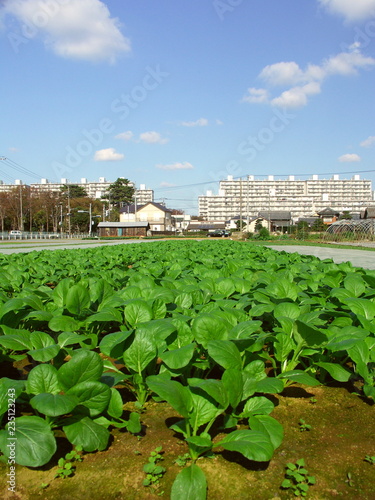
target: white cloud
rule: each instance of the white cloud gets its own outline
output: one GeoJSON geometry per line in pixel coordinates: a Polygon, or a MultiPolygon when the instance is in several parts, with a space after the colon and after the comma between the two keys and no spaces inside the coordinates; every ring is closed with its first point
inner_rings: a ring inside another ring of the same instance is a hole
{"type": "Polygon", "coordinates": [[[320,4],[333,14],[337,14],[344,17],[348,21],[360,21],[374,16],[375,10],[375,0],[318,0],[320,4]]]}
{"type": "Polygon", "coordinates": [[[59,0],[6,0],[2,10],[3,14],[13,15],[21,24],[21,33],[27,38],[34,38],[38,36],[44,41],[45,46],[61,57],[74,59],[85,60],[96,62],[103,61],[114,63],[118,55],[131,51],[130,40],[124,37],[120,30],[120,24],[117,18],[112,18],[107,6],[101,0],[82,0],[76,1],[68,0],[63,2],[59,0]]]}
{"type": "Polygon", "coordinates": [[[308,64],[305,70],[299,66],[296,62],[281,62],[266,66],[260,73],[259,76],[265,82],[268,87],[275,87],[282,86],[287,88],[278,96],[271,98],[269,92],[266,88],[249,88],[247,93],[241,101],[251,103],[270,103],[275,107],[295,108],[305,106],[308,102],[308,97],[320,93],[322,84],[328,77],[336,75],[343,76],[356,75],[360,69],[367,69],[375,65],[375,59],[371,57],[366,57],[360,52],[360,44],[356,43],[351,46],[347,52],[343,52],[325,59],[320,65],[308,64]]]}
{"type": "Polygon", "coordinates": [[[131,140],[132,140],[133,136],[134,135],[132,131],[125,131],[115,136],[115,139],[119,139],[123,140],[127,142],[131,140]]]}
{"type": "Polygon", "coordinates": [[[359,146],[364,147],[370,147],[375,144],[375,136],[370,136],[359,144],[361,145],[359,146]]]}
{"type": "Polygon", "coordinates": [[[248,90],[248,94],[243,97],[242,102],[255,103],[267,103],[268,101],[268,92],[266,89],[260,88],[259,89],[255,88],[249,88],[248,90]]]}
{"type": "Polygon", "coordinates": [[[114,148],[106,148],[108,149],[104,149],[96,151],[94,156],[94,160],[97,161],[119,161],[123,159],[124,159],[124,154],[118,153],[116,152],[114,148]]]}
{"type": "Polygon", "coordinates": [[[207,126],[208,124],[208,119],[204,118],[201,118],[195,121],[185,121],[180,124],[183,126],[189,127],[202,126],[207,126]]]}
{"type": "Polygon", "coordinates": [[[223,125],[223,121],[219,120],[221,119],[216,119],[216,124],[219,125],[223,125]]]}
{"type": "Polygon", "coordinates": [[[173,187],[176,185],[174,184],[166,181],[162,181],[161,183],[160,181],[160,187],[173,187]]]}
{"type": "Polygon", "coordinates": [[[361,161],[361,159],[359,155],[355,154],[344,154],[338,158],[338,161],[343,162],[357,162],[361,161]]]}
{"type": "Polygon", "coordinates": [[[142,142],[153,144],[166,144],[170,140],[162,137],[160,133],[153,131],[148,131],[150,132],[145,132],[140,134],[139,139],[142,142]]]}
{"type": "Polygon", "coordinates": [[[276,107],[287,108],[298,108],[306,105],[308,101],[308,96],[320,93],[321,89],[320,84],[316,82],[312,82],[303,86],[297,86],[285,91],[278,97],[271,100],[271,104],[276,107]]]}
{"type": "Polygon", "coordinates": [[[188,162],[177,162],[173,164],[159,164],[155,167],[163,170],[186,170],[195,168],[193,166],[193,165],[188,162]]]}

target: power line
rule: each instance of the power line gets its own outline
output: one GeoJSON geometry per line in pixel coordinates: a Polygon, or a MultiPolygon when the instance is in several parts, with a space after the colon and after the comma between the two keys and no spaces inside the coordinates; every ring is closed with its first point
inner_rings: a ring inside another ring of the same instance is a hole
{"type": "Polygon", "coordinates": [[[34,172],[28,169],[8,158],[4,156],[1,156],[0,158],[4,163],[4,164],[13,169],[23,174],[37,179],[40,180],[40,176],[34,172]]]}
{"type": "MultiPolygon", "coordinates": [[[[304,173],[282,174],[273,174],[277,177],[288,177],[290,176],[303,177],[315,175],[323,176],[330,175],[343,175],[352,174],[367,173],[371,173],[375,172],[375,168],[370,170],[357,170],[353,171],[331,172],[325,172],[316,174],[316,172],[312,173],[304,173]]],[[[197,183],[192,184],[188,184],[176,186],[170,186],[162,188],[156,188],[155,191],[167,191],[175,189],[177,190],[179,189],[204,185],[218,183],[220,183],[223,179],[219,180],[214,180],[197,183]]],[[[242,179],[255,174],[246,174],[237,177],[233,177],[234,180],[242,179]]],[[[263,175],[259,175],[256,177],[269,177],[264,174],[263,175]]]]}

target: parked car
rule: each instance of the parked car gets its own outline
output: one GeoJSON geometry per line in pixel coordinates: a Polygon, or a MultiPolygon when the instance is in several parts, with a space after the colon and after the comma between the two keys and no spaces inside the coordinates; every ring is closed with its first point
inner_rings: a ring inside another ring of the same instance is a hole
{"type": "Polygon", "coordinates": [[[229,237],[231,233],[225,230],[216,230],[212,232],[209,232],[207,235],[207,237],[229,237]]]}
{"type": "Polygon", "coordinates": [[[11,236],[17,237],[18,236],[22,236],[22,231],[16,230],[11,230],[9,234],[11,236]]]}

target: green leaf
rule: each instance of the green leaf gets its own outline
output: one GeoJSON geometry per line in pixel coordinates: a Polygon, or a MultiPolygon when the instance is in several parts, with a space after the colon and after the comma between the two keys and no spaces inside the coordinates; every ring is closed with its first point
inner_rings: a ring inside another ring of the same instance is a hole
{"type": "Polygon", "coordinates": [[[258,414],[267,415],[272,412],[274,408],[274,404],[270,400],[262,396],[257,397],[253,397],[248,400],[245,405],[241,416],[246,418],[247,417],[258,414]]]}
{"type": "Polygon", "coordinates": [[[207,343],[207,349],[209,354],[218,364],[226,369],[242,369],[242,361],[240,353],[234,343],[228,340],[212,340],[207,343]]]}
{"type": "Polygon", "coordinates": [[[303,339],[306,345],[310,347],[321,347],[327,340],[327,336],[321,331],[315,328],[311,327],[307,324],[301,321],[297,320],[296,322],[298,333],[303,339]]]}
{"type": "Polygon", "coordinates": [[[291,381],[299,383],[310,386],[316,386],[320,385],[320,382],[305,372],[300,370],[293,370],[282,373],[278,377],[278,378],[291,380],[291,381]]]}
{"type": "Polygon", "coordinates": [[[217,317],[217,314],[213,313],[201,313],[193,320],[192,327],[192,332],[196,341],[201,344],[207,349],[207,345],[210,340],[223,340],[228,338],[228,332],[232,329],[232,325],[226,321],[221,319],[217,317]]]}
{"type": "Polygon", "coordinates": [[[229,404],[229,395],[222,381],[210,379],[203,380],[194,378],[188,380],[189,386],[199,388],[214,399],[218,403],[222,409],[226,409],[229,404]]]}
{"type": "Polygon", "coordinates": [[[149,322],[152,318],[152,309],[148,303],[144,300],[136,299],[125,307],[125,318],[128,323],[133,327],[141,323],[149,322]]]}
{"type": "Polygon", "coordinates": [[[127,429],[130,433],[135,434],[137,434],[141,432],[142,428],[139,414],[134,412],[130,412],[129,419],[127,423],[127,429]]]}
{"type": "Polygon", "coordinates": [[[47,422],[41,418],[36,416],[24,416],[15,419],[15,431],[14,440],[7,439],[9,432],[8,428],[9,424],[6,427],[7,432],[1,434],[0,441],[0,449],[5,456],[9,458],[11,450],[10,444],[14,443],[15,454],[16,458],[16,463],[23,466],[32,467],[39,467],[48,463],[56,451],[57,448],[54,436],[47,422]]]}
{"type": "Polygon", "coordinates": [[[188,344],[178,349],[174,349],[169,351],[166,351],[160,354],[160,357],[164,362],[169,369],[173,370],[177,370],[183,368],[187,366],[191,360],[193,356],[195,348],[195,344],[188,344]]]}
{"type": "Polygon", "coordinates": [[[340,365],[335,363],[321,362],[316,362],[315,365],[320,367],[327,371],[331,376],[334,379],[340,382],[346,382],[350,379],[351,373],[345,369],[345,368],[340,365]]]}
{"type": "Polygon", "coordinates": [[[54,358],[58,354],[60,350],[60,346],[55,343],[51,336],[44,332],[33,331],[31,337],[32,347],[33,349],[29,350],[28,353],[34,360],[41,362],[47,362],[54,358]]]}
{"type": "Polygon", "coordinates": [[[80,404],[88,408],[91,416],[96,416],[103,412],[107,407],[111,398],[111,389],[107,385],[98,381],[86,380],[75,385],[67,391],[67,395],[77,396],[80,404]]]}
{"type": "Polygon", "coordinates": [[[275,358],[281,363],[287,359],[289,354],[295,349],[296,345],[294,341],[289,336],[284,333],[280,333],[276,335],[276,342],[274,342],[275,358]]]}
{"type": "Polygon", "coordinates": [[[109,431],[104,427],[96,423],[88,417],[84,417],[76,422],[64,426],[63,429],[68,440],[75,446],[82,446],[83,451],[92,452],[97,450],[101,451],[104,450],[107,446],[110,435],[109,431]]]}
{"type": "Polygon", "coordinates": [[[172,486],[171,495],[171,500],[206,500],[207,484],[205,476],[202,470],[197,465],[193,464],[188,467],[183,469],[177,476],[172,486]]]}
{"type": "Polygon", "coordinates": [[[79,401],[77,397],[69,395],[57,394],[51,394],[41,393],[31,398],[30,403],[32,407],[40,413],[49,416],[54,417],[70,413],[74,408],[78,405],[79,401]]]}
{"type": "Polygon", "coordinates": [[[17,333],[12,333],[0,336],[0,344],[4,347],[16,351],[30,350],[32,347],[31,337],[32,333],[27,331],[21,330],[13,330],[17,333]]]}
{"type": "Polygon", "coordinates": [[[101,352],[107,356],[116,358],[121,356],[124,350],[124,346],[126,339],[133,333],[131,329],[130,331],[124,331],[116,332],[105,335],[99,345],[101,352]]]}
{"type": "Polygon", "coordinates": [[[216,443],[215,447],[220,446],[229,451],[237,451],[250,460],[261,462],[269,461],[273,457],[274,448],[268,435],[262,431],[254,430],[236,430],[229,434],[220,442],[216,443]]]}
{"type": "Polygon", "coordinates": [[[202,425],[207,423],[214,419],[223,412],[223,408],[218,408],[212,401],[208,399],[206,394],[201,394],[200,389],[191,388],[191,395],[193,403],[192,409],[189,416],[189,422],[192,428],[196,430],[202,425]]]}
{"type": "Polygon", "coordinates": [[[348,298],[341,301],[347,305],[354,314],[363,316],[369,320],[373,320],[375,316],[375,303],[368,299],[358,298],[348,298]]]}
{"type": "Polygon", "coordinates": [[[71,287],[68,291],[66,297],[66,307],[69,312],[77,316],[81,316],[87,309],[90,305],[90,294],[88,290],[80,284],[76,284],[71,287]]]}
{"type": "Polygon", "coordinates": [[[80,329],[80,324],[72,317],[60,314],[58,314],[49,321],[48,325],[51,330],[55,332],[74,332],[80,329]]]}
{"type": "Polygon", "coordinates": [[[362,277],[361,277],[357,274],[352,274],[347,276],[344,280],[344,285],[345,289],[349,291],[351,293],[352,297],[358,297],[364,293],[365,293],[366,289],[366,285],[362,277]]]}
{"type": "Polygon", "coordinates": [[[27,379],[26,384],[26,389],[27,393],[32,394],[48,393],[53,394],[57,394],[61,391],[61,387],[58,378],[58,373],[55,367],[49,364],[41,364],[34,367],[30,372],[27,379]]]}
{"type": "Polygon", "coordinates": [[[66,363],[62,365],[58,371],[58,377],[61,385],[68,389],[81,382],[92,380],[98,380],[102,374],[103,370],[103,362],[99,355],[95,351],[79,350],[74,353],[72,358],[66,363]]]}
{"type": "Polygon", "coordinates": [[[155,359],[157,355],[157,351],[153,337],[145,330],[140,329],[136,331],[135,337],[131,345],[124,353],[123,357],[126,367],[141,375],[142,371],[146,368],[151,361],[155,359]]]}
{"type": "Polygon", "coordinates": [[[222,383],[228,395],[229,399],[229,404],[235,409],[242,400],[243,388],[243,379],[241,370],[229,369],[225,370],[222,376],[222,383]]]}
{"type": "Polygon", "coordinates": [[[284,386],[283,382],[279,379],[274,377],[267,377],[257,382],[256,389],[256,393],[275,394],[280,393],[284,390],[284,386]]]}
{"type": "Polygon", "coordinates": [[[293,301],[296,301],[300,288],[296,285],[285,278],[282,278],[268,285],[265,290],[267,293],[276,298],[281,299],[289,298],[293,301]]]}
{"type": "Polygon", "coordinates": [[[176,381],[167,380],[160,376],[156,375],[147,377],[146,382],[149,388],[164,400],[168,402],[179,414],[186,418],[188,418],[193,406],[193,402],[191,394],[188,388],[176,381]]]}
{"type": "Polygon", "coordinates": [[[109,415],[115,418],[119,418],[122,416],[123,410],[123,403],[122,398],[118,390],[112,387],[111,389],[110,387],[111,392],[111,396],[107,411],[109,415]]]}
{"type": "Polygon", "coordinates": [[[0,379],[0,417],[8,411],[9,405],[8,398],[16,399],[23,391],[25,386],[25,382],[18,380],[13,380],[5,377],[0,379]]]}
{"type": "Polygon", "coordinates": [[[275,318],[277,319],[280,317],[286,317],[295,320],[300,316],[300,309],[298,305],[294,303],[288,302],[280,302],[282,303],[276,305],[273,312],[275,318]]]}
{"type": "Polygon", "coordinates": [[[275,449],[279,447],[283,441],[284,433],[283,427],[277,420],[272,417],[268,415],[254,415],[249,417],[249,426],[254,430],[261,431],[269,436],[269,438],[274,448],[275,449]]]}

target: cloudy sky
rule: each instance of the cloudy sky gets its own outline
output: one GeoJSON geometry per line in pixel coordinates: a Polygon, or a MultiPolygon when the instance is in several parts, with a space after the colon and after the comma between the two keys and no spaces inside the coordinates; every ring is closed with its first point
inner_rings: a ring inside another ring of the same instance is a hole
{"type": "Polygon", "coordinates": [[[82,177],[95,182],[100,176],[112,181],[121,176],[154,189],[156,201],[165,200],[168,206],[197,214],[197,196],[209,190],[217,192],[219,180],[231,175],[237,178],[251,174],[257,177],[294,175],[303,179],[315,174],[327,179],[337,172],[344,179],[356,173],[375,182],[375,0],[161,0],[154,2],[143,0],[1,0],[0,5],[0,33],[2,48],[0,147],[0,178],[6,184],[20,178],[26,183],[65,178],[78,183],[82,177]]]}

